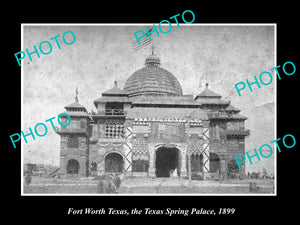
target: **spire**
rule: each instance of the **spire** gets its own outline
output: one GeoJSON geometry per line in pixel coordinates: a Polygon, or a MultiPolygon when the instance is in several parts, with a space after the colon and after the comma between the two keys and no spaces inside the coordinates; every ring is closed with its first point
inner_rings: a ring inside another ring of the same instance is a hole
{"type": "Polygon", "coordinates": [[[208,89],[209,84],[207,82],[206,85],[206,89],[208,89]]]}
{"type": "Polygon", "coordinates": [[[115,73],[115,76],[114,87],[117,88],[117,73],[115,73]]]}
{"type": "Polygon", "coordinates": [[[150,48],[151,52],[151,55],[154,55],[154,48],[153,41],[150,48]]]}

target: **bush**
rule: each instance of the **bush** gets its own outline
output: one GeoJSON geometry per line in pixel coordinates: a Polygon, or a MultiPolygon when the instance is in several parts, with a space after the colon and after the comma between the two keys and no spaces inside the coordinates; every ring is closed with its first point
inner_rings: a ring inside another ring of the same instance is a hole
{"type": "Polygon", "coordinates": [[[116,189],[114,184],[112,180],[110,179],[107,179],[103,180],[99,180],[97,187],[98,194],[99,193],[115,193],[116,189]]]}
{"type": "Polygon", "coordinates": [[[101,175],[93,179],[95,180],[99,180],[97,187],[98,194],[99,193],[116,193],[119,188],[121,185],[121,178],[117,175],[110,175],[104,174],[106,175],[101,175]]]}
{"type": "Polygon", "coordinates": [[[29,174],[25,176],[25,184],[27,185],[31,184],[32,178],[33,177],[29,174]]]}

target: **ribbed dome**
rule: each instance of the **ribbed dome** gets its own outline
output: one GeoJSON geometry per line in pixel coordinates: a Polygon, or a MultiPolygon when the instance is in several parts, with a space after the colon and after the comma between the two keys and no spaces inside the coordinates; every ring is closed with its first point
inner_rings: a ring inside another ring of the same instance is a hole
{"type": "Polygon", "coordinates": [[[145,67],[134,72],[127,80],[124,87],[124,91],[130,95],[128,96],[147,95],[167,95],[167,96],[171,95],[175,96],[176,95],[182,95],[182,90],[181,86],[176,77],[166,70],[160,67],[160,59],[156,55],[152,54],[145,60],[145,67]]]}

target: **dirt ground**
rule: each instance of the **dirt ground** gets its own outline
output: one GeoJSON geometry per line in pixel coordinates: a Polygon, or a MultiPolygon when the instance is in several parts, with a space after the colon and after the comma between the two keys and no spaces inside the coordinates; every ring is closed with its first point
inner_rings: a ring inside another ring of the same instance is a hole
{"type": "MultiPolygon", "coordinates": [[[[270,194],[274,193],[274,180],[252,179],[239,180],[231,179],[220,181],[213,181],[207,180],[203,181],[197,180],[192,180],[190,184],[188,180],[180,178],[137,178],[127,177],[123,179],[117,194],[169,194],[255,194],[270,194]],[[258,188],[257,192],[250,192],[249,186],[250,182],[255,182],[258,188]]],[[[28,194],[97,194],[97,185],[98,181],[91,178],[63,179],[48,179],[36,177],[34,176],[30,185],[23,185],[23,191],[25,195],[28,194]]]]}

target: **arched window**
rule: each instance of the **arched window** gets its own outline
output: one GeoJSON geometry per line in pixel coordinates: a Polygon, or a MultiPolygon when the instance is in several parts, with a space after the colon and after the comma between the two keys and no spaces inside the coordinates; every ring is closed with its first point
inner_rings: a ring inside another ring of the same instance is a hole
{"type": "Polygon", "coordinates": [[[68,174],[78,174],[79,170],[79,163],[78,161],[74,159],[70,159],[67,164],[67,168],[66,169],[68,174]]]}
{"type": "Polygon", "coordinates": [[[110,172],[114,173],[123,172],[123,167],[124,163],[123,158],[120,154],[116,153],[109,153],[105,158],[105,172],[110,172]]]}

